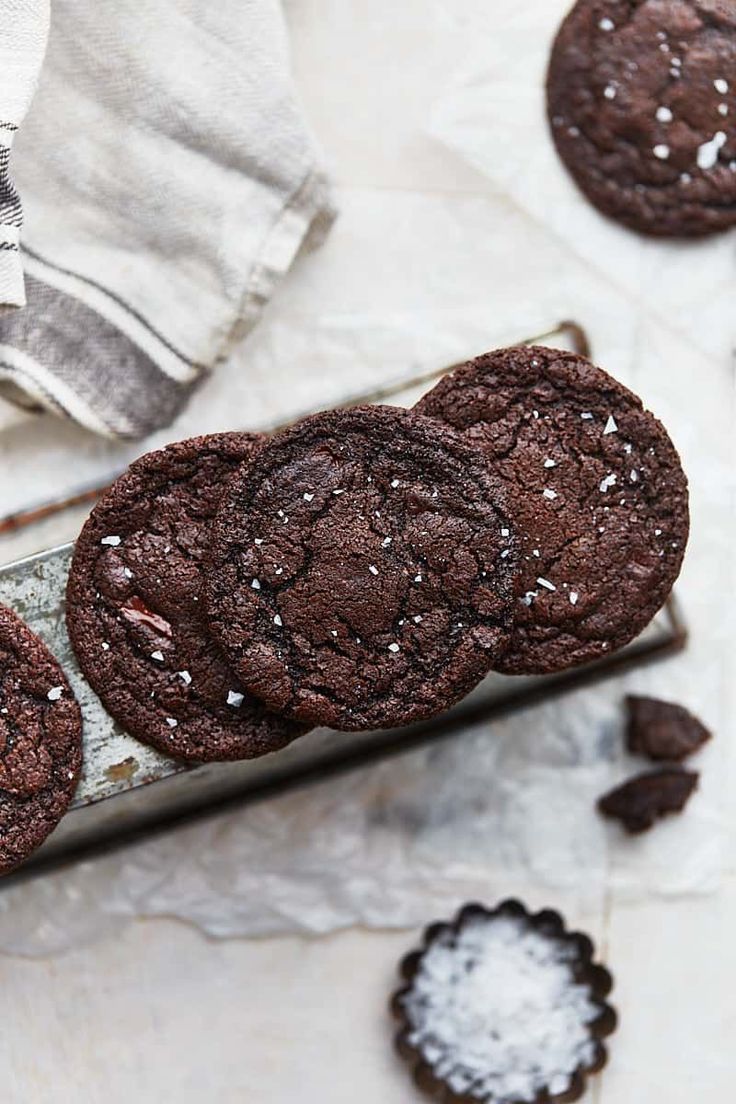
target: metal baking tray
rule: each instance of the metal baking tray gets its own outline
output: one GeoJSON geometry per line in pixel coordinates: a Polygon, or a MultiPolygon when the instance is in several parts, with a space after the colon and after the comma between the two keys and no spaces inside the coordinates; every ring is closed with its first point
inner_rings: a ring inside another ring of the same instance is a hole
{"type": "MultiPolygon", "coordinates": [[[[13,608],[47,644],[64,666],[80,703],[84,718],[84,767],[80,784],[69,812],[54,833],[22,869],[3,881],[3,885],[135,840],[197,816],[208,815],[234,803],[266,795],[284,787],[325,778],[331,772],[354,768],[387,755],[403,753],[427,741],[442,738],[480,721],[488,721],[635,666],[662,658],[683,648],[688,634],[673,598],[637,640],[615,654],[567,673],[540,677],[490,675],[465,700],[439,718],[399,730],[345,734],[323,729],[310,733],[283,749],[256,760],[191,766],[171,760],[126,734],[109,716],[79,670],[64,628],[64,594],[73,545],[66,544],[0,567],[0,602],[13,608]]],[[[411,401],[443,372],[409,377],[368,395],[351,396],[343,406],[380,401],[411,401]]],[[[65,500],[38,506],[4,521],[8,531],[66,508],[93,501],[105,487],[71,493],[65,500]]],[[[586,336],[574,323],[563,323],[553,331],[530,340],[587,352],[586,336]]]]}

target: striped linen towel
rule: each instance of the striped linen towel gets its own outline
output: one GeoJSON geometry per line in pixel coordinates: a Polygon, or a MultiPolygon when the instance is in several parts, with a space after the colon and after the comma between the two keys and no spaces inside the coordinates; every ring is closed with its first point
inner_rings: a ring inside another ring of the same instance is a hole
{"type": "MultiPolygon", "coordinates": [[[[139,438],[171,422],[197,385],[251,327],[300,248],[320,242],[333,218],[329,189],[316,146],[302,116],[291,79],[285,27],[278,0],[156,0],[155,5],[126,0],[105,3],[53,0],[48,50],[36,96],[15,145],[12,168],[25,211],[22,247],[27,307],[0,315],[0,387],[2,395],[72,418],[94,432],[121,438],[139,438]]],[[[15,0],[0,0],[0,18],[15,7],[15,0]]]]}
{"type": "Polygon", "coordinates": [[[10,176],[10,153],[16,133],[25,116],[36,85],[46,45],[49,17],[48,0],[0,0],[0,305],[19,306],[25,302],[19,244],[22,215],[20,201],[10,176]]]}

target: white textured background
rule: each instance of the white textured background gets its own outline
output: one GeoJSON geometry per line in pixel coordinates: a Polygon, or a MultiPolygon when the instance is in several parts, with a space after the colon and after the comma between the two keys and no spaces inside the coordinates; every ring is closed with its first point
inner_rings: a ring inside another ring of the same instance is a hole
{"type": "MultiPolygon", "coordinates": [[[[558,906],[597,938],[617,978],[616,1000],[623,1015],[610,1066],[589,1097],[601,1104],[718,1104],[734,1095],[736,856],[733,636],[734,557],[733,350],[736,338],[733,235],[683,252],[661,244],[648,249],[645,271],[636,240],[587,210],[549,154],[539,109],[539,71],[560,1],[512,4],[499,0],[288,0],[296,67],[310,119],[332,162],[342,214],[325,249],[301,261],[255,333],[167,437],[243,424],[299,409],[415,365],[430,367],[573,315],[589,328],[597,360],[637,391],[670,427],[693,484],[693,536],[679,593],[694,637],[686,655],[558,706],[535,710],[498,734],[500,767],[525,753],[537,734],[578,729],[581,715],[614,731],[617,701],[628,688],[677,697],[697,709],[718,737],[699,760],[704,782],[682,825],[667,825],[633,847],[610,833],[606,870],[580,871],[579,885],[564,888],[538,869],[523,887],[531,904],[558,906]],[[631,870],[661,858],[661,868],[648,893],[630,894],[631,870]]],[[[159,919],[133,922],[64,957],[33,961],[5,956],[0,962],[6,1013],[0,1044],[4,1091],[12,1102],[200,1102],[264,1104],[408,1104],[414,1096],[391,1052],[384,1008],[396,960],[417,936],[352,930],[328,937],[212,942],[181,924],[159,919]]],[[[0,437],[0,484],[7,507],[119,464],[127,450],[82,438],[68,426],[8,427],[0,437]]],[[[494,864],[488,875],[488,900],[517,889],[494,864]]],[[[464,889],[459,880],[426,888],[443,904],[464,889]]],[[[454,866],[461,867],[465,844],[476,858],[483,841],[459,836],[454,866]]],[[[333,849],[336,882],[354,857],[333,849]]],[[[406,780],[407,792],[416,800],[417,780],[406,780]]],[[[271,870],[262,891],[276,893],[271,870]]],[[[314,803],[330,805],[327,786],[314,803]]]]}

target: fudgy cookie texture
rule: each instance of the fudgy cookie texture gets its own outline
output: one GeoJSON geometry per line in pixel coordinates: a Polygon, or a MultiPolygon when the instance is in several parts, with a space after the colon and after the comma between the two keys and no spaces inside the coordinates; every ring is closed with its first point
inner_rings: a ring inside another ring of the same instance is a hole
{"type": "Polygon", "coordinates": [[[563,23],[554,44],[547,79],[548,114],[553,137],[560,156],[582,191],[599,210],[633,229],[650,235],[695,236],[723,230],[736,224],[736,0],[579,0],[563,23]]]}
{"type": "Polygon", "coordinates": [[[214,528],[209,597],[211,626],[245,685],[269,705],[303,721],[352,730],[402,725],[441,712],[477,684],[506,644],[517,569],[515,541],[502,490],[483,459],[450,430],[411,412],[383,406],[313,416],[272,440],[230,484],[214,528]]]}
{"type": "Polygon", "coordinates": [[[63,816],[76,790],[82,764],[82,723],[81,712],[61,667],[40,639],[9,609],[0,606],[0,874],[6,874],[25,860],[51,833],[63,816]]]}
{"type": "Polygon", "coordinates": [[[67,590],[67,626],[81,668],[109,713],[132,735],[168,755],[191,761],[229,760],[255,757],[277,750],[305,731],[302,727],[270,713],[240,685],[208,631],[204,599],[204,565],[211,523],[229,477],[260,450],[263,437],[237,433],[195,438],[146,455],[132,465],[97,504],[85,525],[75,549],[67,590]]]}
{"type": "Polygon", "coordinates": [[[628,750],[633,754],[642,754],[655,761],[681,761],[693,754],[711,739],[711,733],[695,716],[681,705],[647,697],[630,695],[625,699],[628,718],[626,741],[628,750]]]}
{"type": "Polygon", "coordinates": [[[491,469],[506,487],[509,506],[517,524],[522,552],[522,585],[510,647],[494,665],[507,673],[549,673],[592,660],[627,643],[645,627],[666,599],[681,566],[689,529],[687,484],[678,455],[663,427],[632,393],[582,356],[542,347],[516,347],[483,355],[445,377],[415,408],[454,427],[489,461],[491,469]]]}
{"type": "Polygon", "coordinates": [[[698,773],[672,767],[664,767],[634,777],[599,799],[598,808],[604,817],[619,820],[629,833],[636,834],[649,830],[658,819],[676,813],[682,812],[697,787],[699,778],[698,773]]]}

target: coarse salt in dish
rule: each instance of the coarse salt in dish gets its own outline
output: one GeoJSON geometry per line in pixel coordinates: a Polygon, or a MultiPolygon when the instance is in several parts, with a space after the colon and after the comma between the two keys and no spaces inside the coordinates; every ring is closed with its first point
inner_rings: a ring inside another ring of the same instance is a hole
{"type": "Polygon", "coordinates": [[[603,999],[611,989],[611,974],[592,962],[593,947],[586,935],[566,932],[560,916],[549,910],[531,916],[519,902],[507,901],[491,912],[479,905],[467,906],[452,924],[437,924],[427,930],[424,950],[408,956],[402,967],[407,986],[394,996],[392,1008],[402,1025],[397,1041],[400,1053],[413,1063],[416,1083],[435,1098],[446,1102],[477,1101],[492,1104],[535,1104],[542,1101],[573,1101],[584,1092],[585,1076],[601,1068],[607,1056],[600,1039],[615,1028],[615,1012],[603,999]]]}

